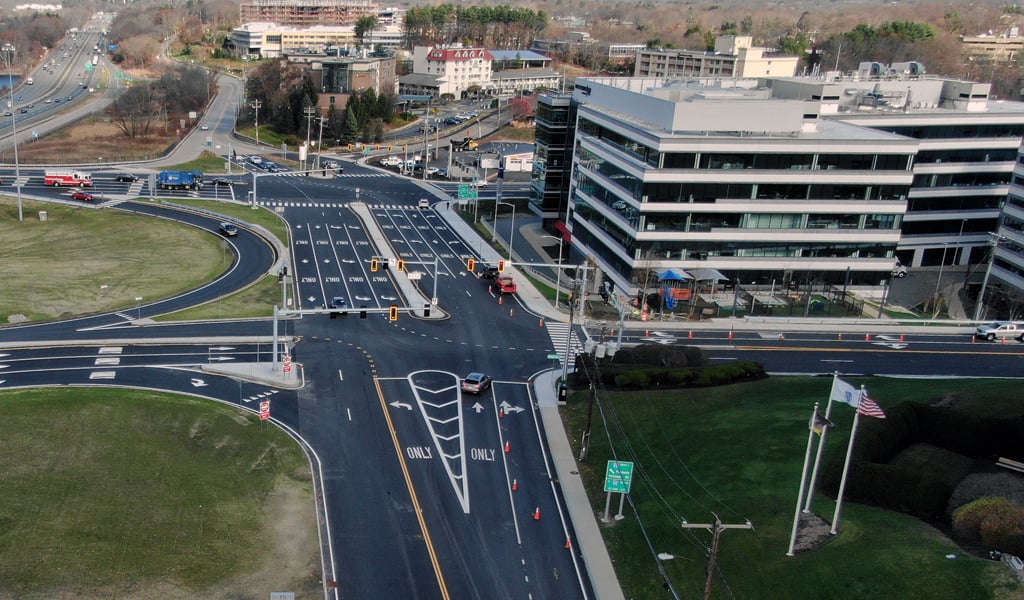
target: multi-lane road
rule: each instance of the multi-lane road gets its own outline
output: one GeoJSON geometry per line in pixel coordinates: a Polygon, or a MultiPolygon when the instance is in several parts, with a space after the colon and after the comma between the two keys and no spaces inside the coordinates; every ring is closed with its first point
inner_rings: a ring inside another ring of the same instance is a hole
{"type": "MultiPolygon", "coordinates": [[[[298,387],[245,376],[245,368],[226,376],[202,369],[213,365],[270,363],[272,325],[267,319],[154,325],[147,319],[238,290],[274,270],[280,257],[275,248],[245,226],[229,243],[238,256],[228,273],[198,290],[114,313],[52,323],[0,329],[0,389],[59,384],[145,387],[192,394],[254,410],[260,400],[272,399],[274,422],[294,435],[311,454],[323,542],[325,596],[349,598],[588,598],[594,596],[552,462],[531,381],[573,342],[570,327],[531,310],[518,295],[497,296],[490,285],[466,272],[467,257],[482,258],[492,252],[437,200],[450,197],[454,187],[435,188],[347,160],[342,175],[330,178],[260,172],[231,176],[232,186],[207,186],[202,191],[158,192],[161,197],[197,196],[248,201],[278,211],[289,224],[290,307],[316,310],[344,297],[349,314],[333,320],[325,313],[284,320],[280,330],[293,359],[302,365],[298,387]],[[494,385],[477,397],[461,393],[459,380],[472,370],[492,375],[494,385]],[[395,304],[404,310],[395,322],[379,311],[360,319],[359,308],[383,309],[395,304]],[[406,262],[406,272],[399,272],[389,258],[406,262]],[[420,318],[424,303],[432,306],[431,318],[420,318]],[[430,209],[417,208],[420,198],[430,198],[430,209]]],[[[626,328],[624,342],[697,343],[716,361],[759,360],[779,373],[881,373],[897,375],[1006,376],[1020,371],[1021,345],[972,344],[967,336],[940,336],[882,331],[846,335],[766,329],[734,332],[728,325],[690,331],[683,325],[626,328]]],[[[135,183],[116,183],[111,174],[125,170],[114,165],[94,172],[97,209],[133,211],[183,221],[217,235],[218,219],[126,199],[153,194],[146,177],[135,183]]],[[[40,169],[24,169],[23,189],[32,195],[70,202],[66,190],[42,187],[40,169]]],[[[231,116],[227,112],[211,120],[211,132],[226,149],[231,116]]],[[[615,324],[604,324],[605,339],[618,338],[615,324]]],[[[239,153],[259,151],[235,140],[239,153]]],[[[589,330],[601,341],[600,325],[589,330]]]]}

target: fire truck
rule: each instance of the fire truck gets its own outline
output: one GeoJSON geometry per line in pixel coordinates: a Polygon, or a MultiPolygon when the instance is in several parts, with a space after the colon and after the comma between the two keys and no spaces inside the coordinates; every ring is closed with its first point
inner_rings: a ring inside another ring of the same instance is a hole
{"type": "Polygon", "coordinates": [[[58,187],[64,186],[75,187],[92,187],[91,174],[75,170],[46,170],[44,176],[44,185],[58,187]]]}

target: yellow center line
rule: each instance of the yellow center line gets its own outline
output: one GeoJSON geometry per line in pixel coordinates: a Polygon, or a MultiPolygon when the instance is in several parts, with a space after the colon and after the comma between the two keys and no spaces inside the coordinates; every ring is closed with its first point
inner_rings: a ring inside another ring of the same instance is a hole
{"type": "Polygon", "coordinates": [[[391,419],[380,383],[380,379],[375,377],[374,382],[384,416],[387,422],[392,441],[403,473],[408,491],[410,495],[428,553],[435,572],[441,594],[444,599],[449,600],[450,597],[431,537],[423,516],[423,512],[417,497],[411,477],[403,455],[396,431],[391,419]]]}

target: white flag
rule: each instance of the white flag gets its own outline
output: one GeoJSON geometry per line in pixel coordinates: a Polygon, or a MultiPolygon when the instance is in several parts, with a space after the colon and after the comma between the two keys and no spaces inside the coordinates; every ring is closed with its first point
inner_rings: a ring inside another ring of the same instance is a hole
{"type": "Polygon", "coordinates": [[[833,383],[830,395],[830,400],[847,404],[855,407],[859,406],[861,393],[860,390],[838,378],[834,377],[833,383]]]}

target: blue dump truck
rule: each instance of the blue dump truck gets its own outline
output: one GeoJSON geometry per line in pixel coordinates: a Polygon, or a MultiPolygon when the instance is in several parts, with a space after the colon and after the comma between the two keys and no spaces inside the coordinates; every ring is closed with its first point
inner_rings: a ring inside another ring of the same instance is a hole
{"type": "Polygon", "coordinates": [[[191,171],[166,170],[159,172],[157,180],[159,189],[167,190],[171,189],[182,190],[191,189],[195,190],[203,188],[203,175],[199,170],[191,171]]]}

